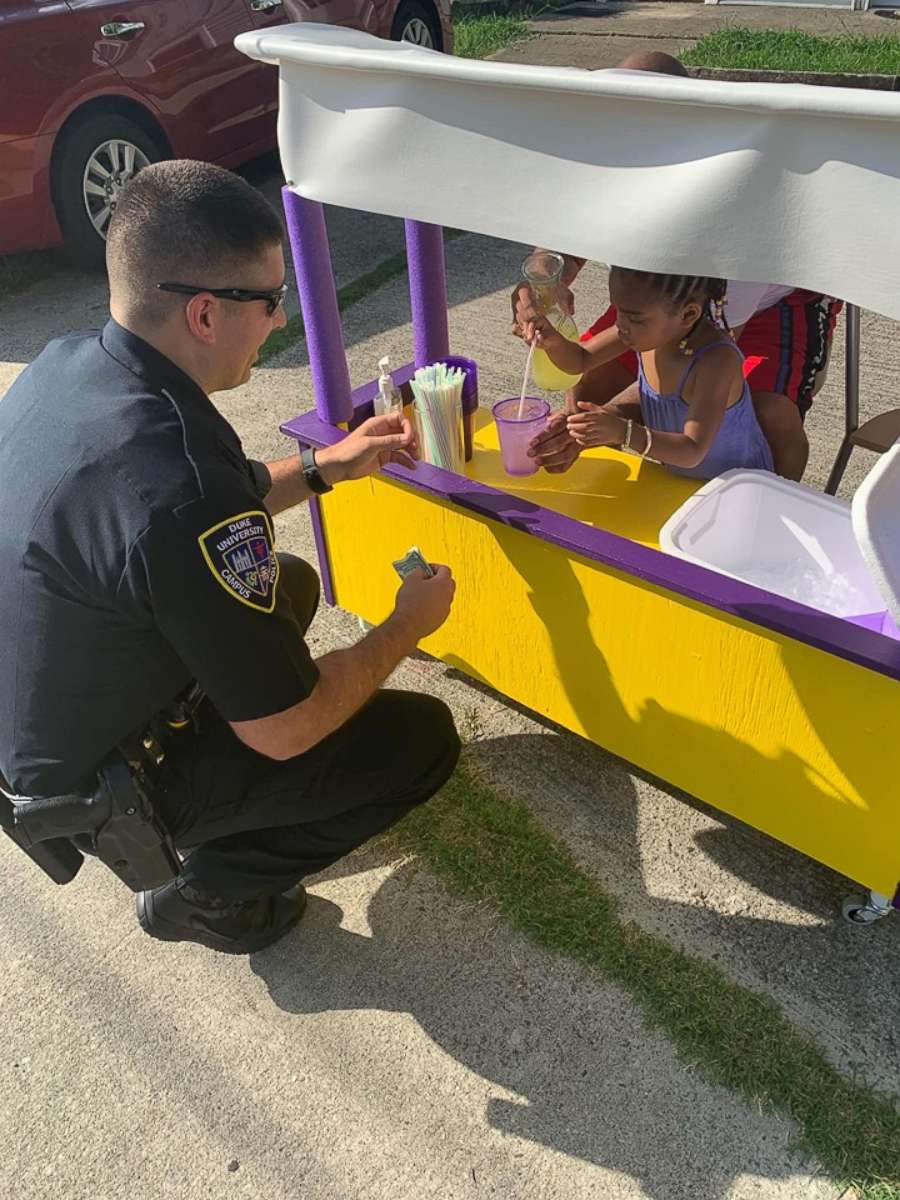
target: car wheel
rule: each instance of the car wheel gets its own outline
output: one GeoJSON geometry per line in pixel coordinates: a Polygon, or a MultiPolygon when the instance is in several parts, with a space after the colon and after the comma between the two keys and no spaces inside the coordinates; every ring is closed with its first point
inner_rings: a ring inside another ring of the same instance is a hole
{"type": "Polygon", "coordinates": [[[441,49],[442,43],[438,21],[434,11],[417,0],[403,0],[399,7],[392,26],[391,37],[395,40],[407,42],[433,49],[441,49]]]}
{"type": "Polygon", "coordinates": [[[104,265],[106,232],[121,190],[137,171],[150,163],[166,157],[164,149],[138,123],[118,114],[97,114],[65,131],[60,147],[54,177],[54,202],[67,253],[82,265],[96,267],[104,265]]]}

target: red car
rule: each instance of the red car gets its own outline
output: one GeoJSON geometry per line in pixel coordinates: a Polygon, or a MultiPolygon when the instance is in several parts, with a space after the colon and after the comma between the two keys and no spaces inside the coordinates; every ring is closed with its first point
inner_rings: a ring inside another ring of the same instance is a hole
{"type": "Polygon", "coordinates": [[[51,246],[62,241],[83,263],[102,263],[106,228],[120,188],[143,164],[168,157],[190,157],[233,167],[274,148],[278,72],[239,53],[232,44],[237,33],[301,19],[350,26],[381,36],[452,51],[451,0],[0,0],[0,253],[51,246]]]}

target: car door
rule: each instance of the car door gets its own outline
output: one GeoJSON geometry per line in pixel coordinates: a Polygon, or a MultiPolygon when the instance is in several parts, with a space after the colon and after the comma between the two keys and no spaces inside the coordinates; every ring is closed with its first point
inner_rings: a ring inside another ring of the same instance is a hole
{"type": "MultiPolygon", "coordinates": [[[[283,24],[307,21],[346,26],[375,34],[379,33],[377,16],[372,0],[248,0],[252,12],[255,28],[267,28],[283,24]]],[[[275,113],[278,105],[278,72],[269,67],[270,74],[261,86],[265,89],[263,98],[266,112],[275,113]]]]}
{"type": "Polygon", "coordinates": [[[81,70],[71,61],[71,13],[63,0],[0,0],[0,254],[44,244],[53,235],[48,226],[50,219],[50,165],[54,133],[65,116],[71,96],[104,84],[103,69],[81,70]]]}
{"type": "Polygon", "coordinates": [[[159,115],[176,155],[197,157],[213,161],[236,158],[236,152],[259,137],[258,127],[263,104],[260,79],[265,68],[238,52],[233,45],[235,35],[254,28],[249,0],[67,0],[77,20],[75,35],[87,62],[110,64],[129,88],[142,96],[159,115]]]}

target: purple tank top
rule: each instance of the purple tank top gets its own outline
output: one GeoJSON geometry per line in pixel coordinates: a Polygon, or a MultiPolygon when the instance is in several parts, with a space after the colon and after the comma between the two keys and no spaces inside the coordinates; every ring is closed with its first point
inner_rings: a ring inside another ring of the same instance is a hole
{"type": "MultiPolygon", "coordinates": [[[[695,467],[687,468],[665,465],[672,471],[687,476],[706,479],[713,478],[730,469],[738,468],[774,470],[771,449],[760,428],[745,379],[742,393],[738,401],[726,410],[713,443],[704,459],[695,467]]],[[[638,354],[640,404],[643,421],[650,429],[682,434],[688,409],[682,395],[686,381],[697,362],[705,352],[719,346],[727,346],[737,353],[743,363],[743,355],[733,341],[721,339],[695,351],[680,378],[676,392],[669,394],[660,394],[649,385],[643,370],[642,358],[638,354]]]]}

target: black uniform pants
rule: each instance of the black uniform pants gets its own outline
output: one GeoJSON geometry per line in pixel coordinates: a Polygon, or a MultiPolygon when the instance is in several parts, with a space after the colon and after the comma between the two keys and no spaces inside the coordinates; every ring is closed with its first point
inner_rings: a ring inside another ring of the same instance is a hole
{"type": "MultiPolygon", "coordinates": [[[[241,898],[284,891],[309,874],[322,870],[376,834],[386,830],[412,808],[430,798],[453,772],[461,748],[451,714],[443,703],[426,695],[383,689],[346,724],[305,753],[285,761],[274,761],[245,746],[207,701],[202,707],[199,733],[190,732],[172,746],[153,798],[178,847],[194,847],[185,864],[184,877],[213,895],[241,898]]],[[[279,586],[286,589],[302,629],[308,628],[318,604],[319,584],[315,571],[301,559],[279,554],[282,573],[279,586]]]]}

